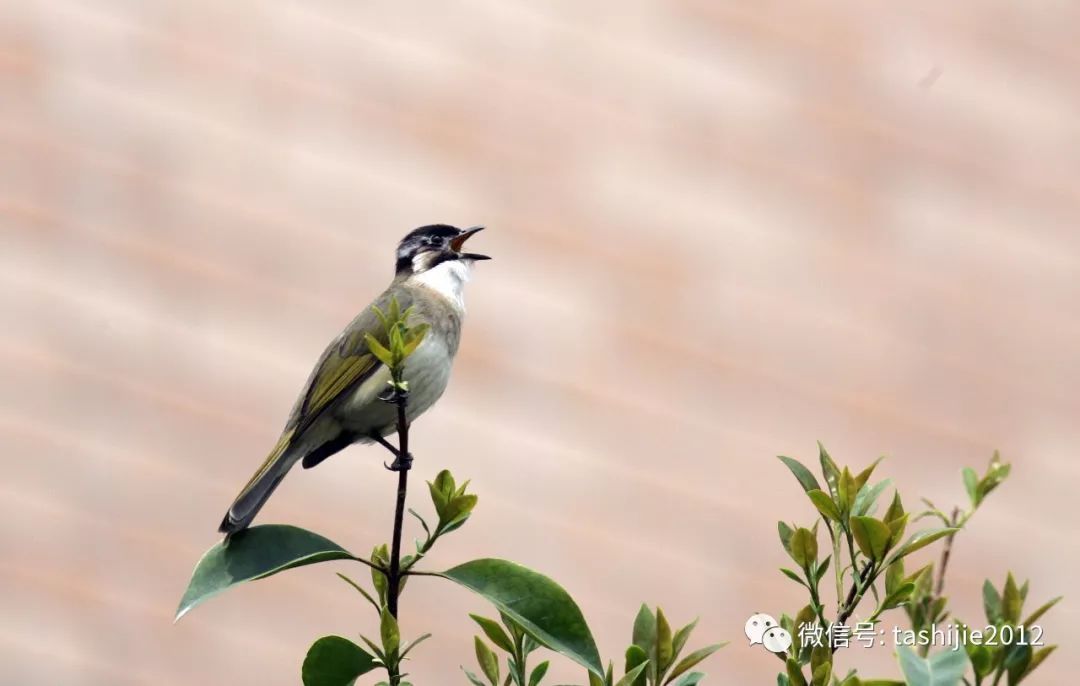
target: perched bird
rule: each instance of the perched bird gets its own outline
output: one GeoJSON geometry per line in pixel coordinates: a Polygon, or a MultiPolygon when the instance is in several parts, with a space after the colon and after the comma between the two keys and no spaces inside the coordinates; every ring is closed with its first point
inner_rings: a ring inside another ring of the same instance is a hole
{"type": "MultiPolygon", "coordinates": [[[[396,430],[397,407],[378,398],[388,387],[391,371],[368,350],[366,333],[378,338],[386,336],[378,316],[369,305],[330,343],[315,366],[288,419],[282,435],[268,457],[231,504],[218,529],[229,536],[247,528],[292,466],[299,461],[305,469],[312,467],[351,444],[378,442],[396,454],[397,450],[384,437],[396,430]]],[[[372,304],[385,312],[395,297],[402,311],[412,306],[409,325],[427,324],[430,328],[418,347],[405,361],[404,376],[409,388],[406,416],[410,422],[432,406],[445,390],[459,342],[464,309],[463,290],[476,261],[491,259],[485,255],[463,252],[464,243],[484,227],[461,229],[442,224],[419,227],[400,240],[396,255],[396,275],[387,289],[372,304]]]]}

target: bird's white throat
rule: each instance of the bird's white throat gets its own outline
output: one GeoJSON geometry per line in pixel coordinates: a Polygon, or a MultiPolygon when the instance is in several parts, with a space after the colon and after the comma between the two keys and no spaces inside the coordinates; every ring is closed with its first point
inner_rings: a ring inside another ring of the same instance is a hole
{"type": "Polygon", "coordinates": [[[464,301],[463,296],[464,286],[471,277],[472,263],[468,260],[451,260],[442,262],[434,267],[412,277],[418,282],[435,291],[452,302],[459,309],[464,311],[464,301]]]}

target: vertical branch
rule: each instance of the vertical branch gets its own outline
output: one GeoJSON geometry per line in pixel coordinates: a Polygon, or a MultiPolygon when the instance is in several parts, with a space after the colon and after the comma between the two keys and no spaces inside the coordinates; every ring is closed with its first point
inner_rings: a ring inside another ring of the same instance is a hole
{"type": "Polygon", "coordinates": [[[412,459],[408,451],[409,427],[406,416],[407,393],[399,389],[394,400],[397,407],[397,428],[399,443],[397,458],[391,468],[398,472],[398,481],[390,564],[388,579],[388,593],[387,600],[389,613],[397,619],[398,613],[398,599],[402,577],[400,559],[402,533],[406,498],[408,473],[411,468],[412,459]]]}
{"type": "MultiPolygon", "coordinates": [[[[937,571],[937,578],[934,590],[934,596],[939,597],[943,594],[946,570],[950,559],[952,547],[956,532],[955,530],[946,537],[937,571]]],[[[960,524],[961,508],[955,507],[952,513],[951,519],[949,526],[956,527],[960,524]]]]}

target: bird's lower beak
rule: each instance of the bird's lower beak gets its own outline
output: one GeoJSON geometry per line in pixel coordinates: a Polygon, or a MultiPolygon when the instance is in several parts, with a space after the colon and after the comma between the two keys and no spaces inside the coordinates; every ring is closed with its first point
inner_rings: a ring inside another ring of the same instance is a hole
{"type": "Polygon", "coordinates": [[[476,253],[467,253],[461,252],[465,242],[471,237],[486,228],[482,226],[476,226],[465,230],[459,235],[450,241],[450,246],[462,259],[481,260],[487,260],[491,259],[489,256],[476,253]]]}

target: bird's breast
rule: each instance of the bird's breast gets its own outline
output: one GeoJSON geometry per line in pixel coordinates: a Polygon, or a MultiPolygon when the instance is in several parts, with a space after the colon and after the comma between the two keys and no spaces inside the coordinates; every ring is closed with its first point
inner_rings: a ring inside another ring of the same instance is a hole
{"type": "MultiPolygon", "coordinates": [[[[404,376],[409,385],[409,398],[406,410],[408,419],[412,421],[432,406],[440,397],[448,384],[453,355],[442,337],[430,333],[405,362],[404,376]]],[[[390,377],[389,370],[383,365],[376,372],[353,390],[343,401],[334,413],[338,422],[357,434],[364,436],[374,433],[384,435],[394,430],[396,422],[396,410],[394,406],[378,399],[378,395],[385,391],[390,377]]]]}

